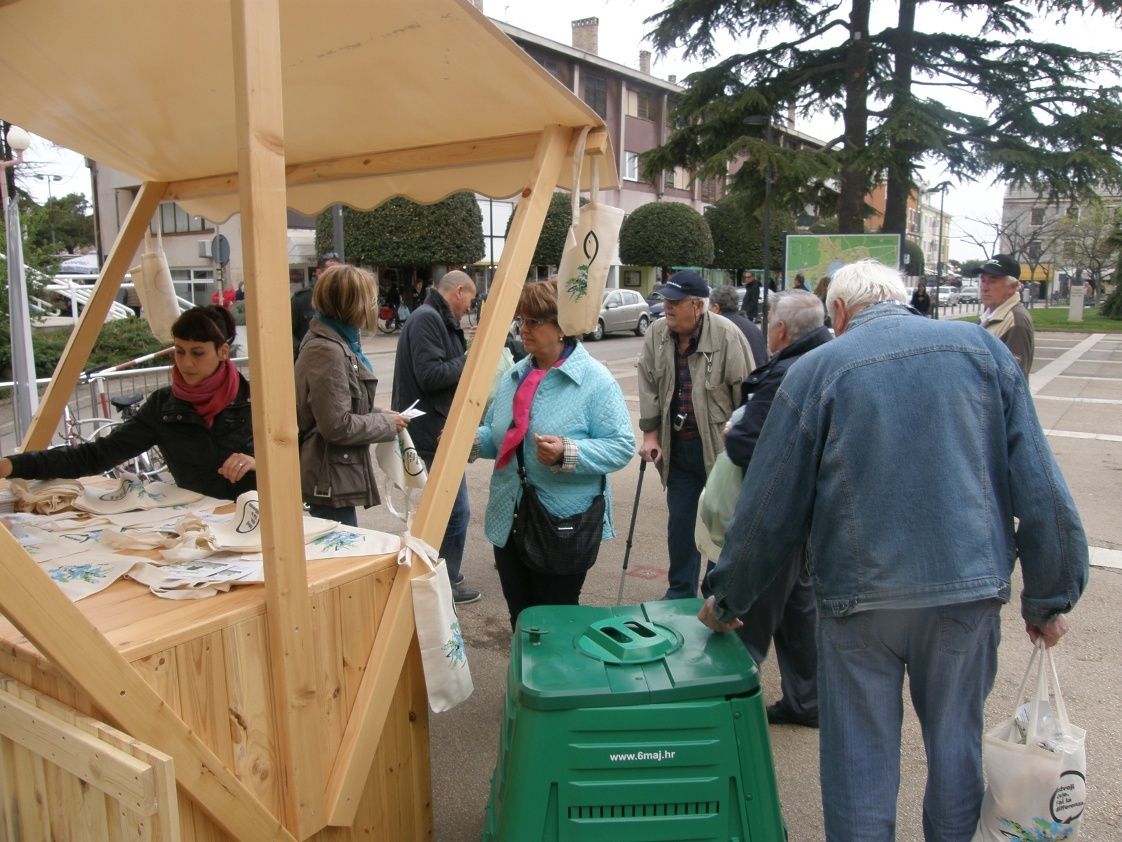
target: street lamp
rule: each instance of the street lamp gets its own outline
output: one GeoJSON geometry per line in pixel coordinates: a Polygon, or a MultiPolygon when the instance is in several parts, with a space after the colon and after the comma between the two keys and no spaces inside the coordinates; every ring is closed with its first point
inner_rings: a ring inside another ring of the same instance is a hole
{"type": "Polygon", "coordinates": [[[939,218],[939,227],[937,247],[936,284],[934,303],[932,309],[932,317],[938,319],[939,294],[943,273],[943,255],[944,203],[946,191],[949,185],[949,181],[944,181],[940,184],[924,191],[925,194],[940,193],[939,218]]]}
{"type": "Polygon", "coordinates": [[[0,201],[6,224],[6,244],[8,264],[8,292],[15,408],[15,435],[20,442],[30,425],[32,415],[38,404],[38,397],[31,340],[29,311],[23,259],[23,249],[18,204],[13,195],[9,202],[7,169],[17,167],[23,161],[23,154],[30,145],[30,135],[21,128],[10,125],[7,134],[7,144],[13,155],[12,161],[0,161],[0,201]]]}
{"type": "MultiPolygon", "coordinates": [[[[48,174],[34,174],[33,177],[38,180],[45,181],[47,186],[48,194],[48,207],[53,199],[53,195],[51,187],[52,182],[59,182],[63,180],[62,175],[48,174]]],[[[55,232],[53,226],[53,214],[48,208],[47,217],[52,247],[55,245],[55,232]]]]}

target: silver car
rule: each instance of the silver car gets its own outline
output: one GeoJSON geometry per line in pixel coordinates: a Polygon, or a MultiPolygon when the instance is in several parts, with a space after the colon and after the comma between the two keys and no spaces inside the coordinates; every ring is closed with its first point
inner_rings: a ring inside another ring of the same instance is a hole
{"type": "Polygon", "coordinates": [[[644,336],[651,322],[650,307],[645,299],[636,291],[627,289],[606,289],[603,294],[601,309],[595,329],[585,336],[588,340],[599,341],[606,333],[621,332],[633,332],[638,336],[644,336]]]}

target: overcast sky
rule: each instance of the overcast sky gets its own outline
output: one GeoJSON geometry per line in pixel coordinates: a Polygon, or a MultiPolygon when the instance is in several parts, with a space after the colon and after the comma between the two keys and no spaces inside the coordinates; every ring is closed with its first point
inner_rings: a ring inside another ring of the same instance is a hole
{"type": "MultiPolygon", "coordinates": [[[[650,28],[643,19],[665,7],[665,0],[570,0],[566,4],[544,2],[540,0],[484,0],[485,14],[538,35],[566,44],[571,44],[571,21],[586,17],[599,17],[599,52],[602,57],[637,69],[639,51],[650,48],[643,36],[650,28]]],[[[963,231],[971,231],[978,239],[986,239],[987,227],[972,223],[968,220],[999,220],[1004,186],[987,182],[953,185],[946,194],[945,211],[952,216],[950,256],[959,260],[983,256],[981,250],[967,241],[963,231]]],[[[34,164],[22,170],[60,177],[61,181],[51,181],[50,188],[54,195],[89,191],[89,174],[80,155],[58,150],[37,137],[25,158],[34,164]]],[[[1033,36],[1086,49],[1107,49],[1119,43],[1120,29],[1091,17],[1071,21],[1065,26],[1042,23],[1033,36]]],[[[702,66],[685,62],[679,55],[652,58],[652,73],[662,79],[674,74],[680,79],[702,66]]],[[[826,118],[796,124],[798,129],[823,139],[833,138],[839,128],[826,118]]],[[[879,29],[894,16],[897,3],[887,0],[874,3],[874,29],[879,29]]],[[[930,21],[934,11],[931,5],[920,6],[917,25],[928,30],[943,25],[930,21]]],[[[39,203],[47,199],[47,180],[31,180],[27,185],[39,203]]],[[[933,185],[943,181],[943,173],[934,170],[926,174],[925,182],[933,185]]],[[[732,53],[734,45],[727,38],[722,44],[722,53],[732,53]]],[[[751,48],[752,44],[740,44],[740,50],[751,48]]]]}

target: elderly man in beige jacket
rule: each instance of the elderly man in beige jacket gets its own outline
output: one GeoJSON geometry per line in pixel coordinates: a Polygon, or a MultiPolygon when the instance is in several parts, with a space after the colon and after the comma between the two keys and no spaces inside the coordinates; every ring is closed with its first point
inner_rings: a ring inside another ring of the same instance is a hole
{"type": "Polygon", "coordinates": [[[980,296],[984,309],[980,322],[985,329],[1000,340],[1010,349],[1027,379],[1033,362],[1034,350],[1034,328],[1031,316],[1020,301],[1020,265],[1011,255],[997,254],[980,266],[980,296]]]}
{"type": "Polygon", "coordinates": [[[740,402],[742,382],[756,366],[744,335],[731,321],[706,309],[710,289],[697,272],[681,271],[672,276],[660,291],[665,301],[665,318],[658,320],[646,334],[639,361],[640,430],[644,433],[639,457],[656,463],[666,490],[668,511],[667,538],[669,565],[667,599],[697,597],[700,573],[700,556],[693,536],[698,500],[716,456],[724,449],[722,428],[740,402]]]}

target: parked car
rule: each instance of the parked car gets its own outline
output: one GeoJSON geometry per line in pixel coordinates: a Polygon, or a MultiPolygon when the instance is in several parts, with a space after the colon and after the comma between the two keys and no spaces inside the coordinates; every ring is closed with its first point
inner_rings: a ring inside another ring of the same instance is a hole
{"type": "Polygon", "coordinates": [[[637,291],[626,289],[608,289],[603,292],[602,304],[596,327],[586,338],[593,341],[598,341],[608,333],[628,331],[634,332],[638,336],[644,336],[651,322],[651,313],[649,305],[637,291]]]}
{"type": "Polygon", "coordinates": [[[664,313],[664,299],[659,290],[661,285],[655,287],[652,291],[646,298],[652,320],[663,317],[664,313]]]}
{"type": "Polygon", "coordinates": [[[958,297],[959,303],[968,304],[975,304],[980,302],[980,291],[978,286],[970,285],[963,285],[959,290],[958,297]]]}
{"type": "Polygon", "coordinates": [[[938,307],[942,308],[946,307],[953,306],[959,303],[959,297],[958,288],[947,285],[933,286],[928,287],[928,292],[932,299],[933,303],[937,302],[938,307]]]}

